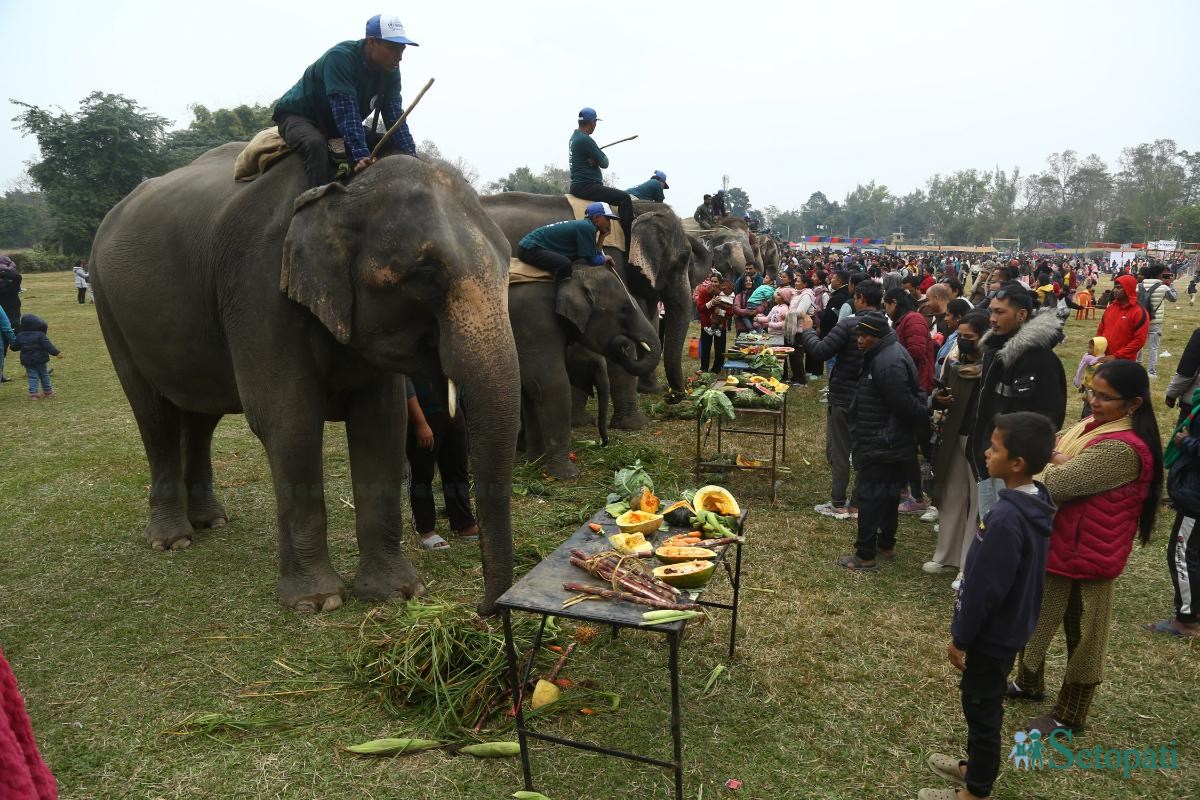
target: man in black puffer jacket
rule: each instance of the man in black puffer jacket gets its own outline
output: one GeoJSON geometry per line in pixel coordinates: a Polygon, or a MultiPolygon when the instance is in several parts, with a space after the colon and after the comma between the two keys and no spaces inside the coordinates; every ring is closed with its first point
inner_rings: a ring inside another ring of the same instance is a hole
{"type": "Polygon", "coordinates": [[[876,556],[893,561],[900,493],[906,482],[905,466],[917,453],[916,431],[923,428],[928,418],[927,398],[920,388],[915,364],[890,327],[886,315],[871,311],[858,318],[856,337],[864,356],[856,394],[849,408],[853,461],[858,473],[856,491],[859,511],[856,553],[838,558],[838,565],[853,570],[877,570],[876,556]]]}
{"type": "Polygon", "coordinates": [[[870,280],[859,283],[853,298],[854,314],[836,323],[821,339],[814,330],[812,317],[803,316],[799,319],[800,337],[793,340],[815,359],[826,362],[837,357],[830,375],[827,402],[826,437],[826,455],[832,470],[830,501],[814,507],[815,512],[838,519],[851,518],[858,507],[853,503],[846,505],[850,473],[850,441],[849,408],[857,390],[863,353],[859,350],[855,333],[860,315],[870,311],[880,312],[883,294],[880,283],[870,280]]]}

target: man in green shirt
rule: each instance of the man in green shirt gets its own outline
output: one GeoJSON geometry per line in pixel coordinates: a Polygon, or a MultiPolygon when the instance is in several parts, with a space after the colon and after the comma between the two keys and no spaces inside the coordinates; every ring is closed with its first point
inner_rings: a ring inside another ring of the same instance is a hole
{"type": "Polygon", "coordinates": [[[585,209],[585,219],[556,222],[533,230],[518,242],[517,257],[525,263],[554,274],[557,283],[570,278],[575,260],[582,260],[592,266],[613,265],[613,259],[602,252],[603,241],[611,229],[611,220],[618,218],[607,203],[593,202],[585,209]]]}
{"type": "Polygon", "coordinates": [[[664,190],[669,189],[664,172],[656,170],[650,179],[645,182],[627,190],[630,195],[638,199],[660,203],[665,202],[664,190]]]}
{"type": "Polygon", "coordinates": [[[693,214],[693,218],[698,225],[703,229],[710,229],[715,227],[715,218],[713,210],[713,197],[709,194],[705,194],[701,205],[697,207],[693,214]]]}
{"type": "Polygon", "coordinates": [[[599,119],[595,110],[586,106],[578,114],[578,129],[572,133],[569,143],[570,193],[578,198],[604,202],[616,207],[621,224],[625,234],[627,253],[632,234],[633,202],[629,193],[604,185],[601,170],[609,166],[609,160],[592,137],[599,119]]]}
{"type": "MultiPolygon", "coordinates": [[[[389,129],[402,115],[399,67],[406,46],[418,46],[406,36],[403,24],[395,16],[377,15],[367,21],[364,39],[341,42],[331,48],[305,70],[299,81],[276,102],[273,118],[286,145],[301,154],[309,189],[333,181],[335,170],[328,151],[328,140],[340,137],[345,141],[347,158],[357,173],[374,163],[367,138],[377,141],[379,134],[363,127],[362,120],[374,111],[379,113],[389,129]]],[[[392,137],[384,153],[397,152],[416,155],[415,142],[406,122],[392,137]]]]}

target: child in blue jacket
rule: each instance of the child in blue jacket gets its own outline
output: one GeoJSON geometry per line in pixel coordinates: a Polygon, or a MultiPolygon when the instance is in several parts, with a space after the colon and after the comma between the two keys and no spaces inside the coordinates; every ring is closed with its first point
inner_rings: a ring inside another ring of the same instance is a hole
{"type": "Polygon", "coordinates": [[[44,320],[32,314],[22,315],[20,329],[9,349],[20,351],[20,362],[27,372],[30,400],[36,400],[51,397],[55,394],[51,384],[47,366],[50,356],[62,359],[62,355],[47,336],[48,326],[44,320]],[[39,396],[39,383],[42,392],[39,396]]]}

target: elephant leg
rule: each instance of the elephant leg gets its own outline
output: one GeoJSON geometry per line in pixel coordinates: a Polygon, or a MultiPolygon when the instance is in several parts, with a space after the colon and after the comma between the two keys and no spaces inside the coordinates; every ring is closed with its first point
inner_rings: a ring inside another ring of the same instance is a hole
{"type": "Polygon", "coordinates": [[[183,412],[184,459],[184,479],[187,489],[187,518],[194,529],[211,528],[223,528],[228,522],[227,512],[214,494],[211,455],[212,435],[222,416],[218,415],[183,412]]]}
{"type": "Polygon", "coordinates": [[[347,407],[346,426],[355,509],[359,562],[353,586],[354,595],[363,600],[382,601],[392,598],[409,598],[423,594],[424,587],[412,564],[401,551],[403,525],[404,463],[407,416],[402,378],[394,378],[375,388],[360,390],[350,400],[347,407]]]}
{"type": "Polygon", "coordinates": [[[536,409],[537,404],[532,386],[522,391],[521,416],[522,420],[521,437],[523,445],[518,448],[524,451],[526,461],[534,461],[544,456],[545,448],[541,427],[540,419],[536,409]]]}
{"type": "Polygon", "coordinates": [[[591,394],[589,388],[572,381],[571,388],[571,419],[573,428],[591,428],[597,424],[597,418],[592,417],[587,410],[587,402],[591,394]]]}
{"type": "MultiPolygon", "coordinates": [[[[264,445],[272,471],[276,499],[279,540],[280,577],[277,588],[277,595],[282,605],[304,613],[333,610],[341,606],[345,588],[342,580],[331,565],[327,545],[327,523],[322,464],[323,420],[306,404],[290,404],[286,410],[270,406],[258,409],[249,403],[246,409],[247,421],[264,445]]],[[[297,396],[318,396],[315,387],[306,387],[302,383],[293,390],[297,396]]]]}
{"type": "Polygon", "coordinates": [[[556,479],[565,480],[577,477],[578,469],[569,457],[571,440],[570,411],[570,388],[564,363],[559,363],[556,368],[552,365],[545,365],[539,373],[533,394],[534,400],[533,415],[536,419],[533,423],[541,440],[543,457],[542,466],[543,471],[556,479]]]}
{"type": "Polygon", "coordinates": [[[613,410],[610,427],[627,430],[641,430],[649,421],[641,411],[638,402],[637,379],[612,360],[608,362],[608,374],[611,391],[613,410]]]}

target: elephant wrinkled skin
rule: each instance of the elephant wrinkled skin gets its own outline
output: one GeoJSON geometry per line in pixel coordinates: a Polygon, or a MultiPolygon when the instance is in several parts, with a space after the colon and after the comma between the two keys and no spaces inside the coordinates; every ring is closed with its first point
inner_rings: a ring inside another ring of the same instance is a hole
{"type": "Polygon", "coordinates": [[[480,520],[484,586],[481,610],[488,613],[512,580],[511,479],[518,420],[517,361],[506,308],[507,243],[464,180],[448,165],[398,156],[384,158],[344,187],[335,183],[305,193],[300,159],[291,156],[251,183],[235,183],[232,163],[244,145],[236,143],[214,149],[183,168],[143,183],[109,212],[98,232],[90,260],[103,336],[141,432],[151,472],[149,542],[157,549],[180,549],[191,544],[196,528],[223,525],[228,517],[212,493],[211,434],[222,415],[242,412],[266,450],[275,488],[280,559],[279,600],[298,611],[328,610],[341,604],[345,586],[329,561],[321,445],[326,420],[346,421],[360,560],[353,586],[356,596],[374,601],[418,595],[424,586],[401,549],[406,419],[403,373],[447,377],[460,386],[468,413],[480,520]]]}

